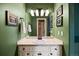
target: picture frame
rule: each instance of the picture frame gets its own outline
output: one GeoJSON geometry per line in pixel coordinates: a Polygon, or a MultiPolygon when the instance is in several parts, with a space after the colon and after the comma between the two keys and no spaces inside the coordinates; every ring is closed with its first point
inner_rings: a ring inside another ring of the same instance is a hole
{"type": "Polygon", "coordinates": [[[62,27],[63,25],[63,18],[64,17],[60,16],[58,18],[57,16],[56,23],[57,28],[58,27],[62,27]]]}
{"type": "Polygon", "coordinates": [[[62,5],[57,9],[56,14],[57,16],[61,16],[63,13],[63,5],[62,5]]]}
{"type": "Polygon", "coordinates": [[[17,26],[18,24],[18,16],[14,15],[14,14],[7,10],[5,12],[5,19],[6,25],[11,26],[17,26]]]}

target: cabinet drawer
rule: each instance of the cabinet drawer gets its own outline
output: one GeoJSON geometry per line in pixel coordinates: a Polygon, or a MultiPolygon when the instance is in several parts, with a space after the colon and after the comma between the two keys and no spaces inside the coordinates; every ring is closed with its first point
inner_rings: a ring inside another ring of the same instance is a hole
{"type": "Polygon", "coordinates": [[[36,51],[50,51],[50,46],[37,46],[33,49],[36,51]]]}
{"type": "Polygon", "coordinates": [[[19,46],[19,50],[22,51],[20,50],[32,51],[43,51],[41,50],[46,51],[50,51],[50,46],[19,46]]]}
{"type": "Polygon", "coordinates": [[[34,47],[32,46],[19,46],[19,51],[33,51],[34,49],[34,47]]]}
{"type": "Polygon", "coordinates": [[[19,49],[18,54],[21,56],[58,56],[62,55],[62,51],[60,50],[62,50],[62,46],[58,46],[52,45],[54,46],[19,46],[19,49]]]}

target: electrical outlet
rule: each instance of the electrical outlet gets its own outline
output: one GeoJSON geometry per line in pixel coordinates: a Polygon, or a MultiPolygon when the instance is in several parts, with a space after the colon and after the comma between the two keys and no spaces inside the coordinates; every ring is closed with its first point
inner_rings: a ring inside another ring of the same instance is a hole
{"type": "Polygon", "coordinates": [[[60,31],[58,31],[58,35],[60,35],[60,31]]]}

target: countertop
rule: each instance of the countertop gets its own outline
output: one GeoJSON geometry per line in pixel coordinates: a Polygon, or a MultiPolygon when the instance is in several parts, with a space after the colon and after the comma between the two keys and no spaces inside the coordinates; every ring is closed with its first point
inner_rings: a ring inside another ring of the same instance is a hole
{"type": "Polygon", "coordinates": [[[38,40],[38,38],[36,37],[26,37],[22,39],[20,39],[17,43],[17,45],[63,45],[63,41],[54,37],[42,37],[42,40],[38,40]]]}

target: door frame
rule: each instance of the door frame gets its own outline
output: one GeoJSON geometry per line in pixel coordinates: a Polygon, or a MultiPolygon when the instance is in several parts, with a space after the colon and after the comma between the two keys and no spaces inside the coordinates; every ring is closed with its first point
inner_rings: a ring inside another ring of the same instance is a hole
{"type": "Polygon", "coordinates": [[[40,20],[44,20],[45,22],[44,27],[45,25],[45,37],[47,33],[47,25],[46,18],[37,18],[37,37],[38,35],[38,21],[40,20]]]}

